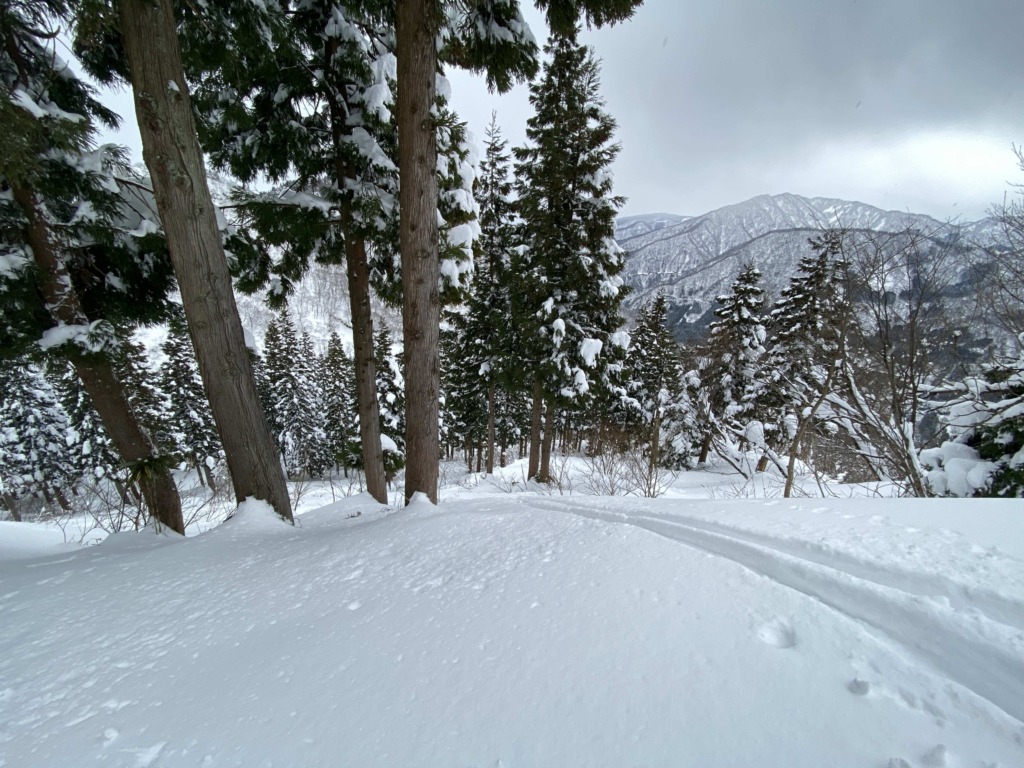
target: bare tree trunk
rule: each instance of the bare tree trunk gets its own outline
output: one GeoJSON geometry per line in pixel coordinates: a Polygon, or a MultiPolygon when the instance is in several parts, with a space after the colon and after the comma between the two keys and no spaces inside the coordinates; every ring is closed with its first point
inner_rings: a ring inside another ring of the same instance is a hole
{"type": "Polygon", "coordinates": [[[375,500],[382,504],[388,504],[387,483],[385,474],[380,429],[379,405],[377,397],[373,331],[370,301],[369,271],[364,240],[350,237],[346,233],[346,257],[351,309],[356,391],[360,437],[367,490],[375,500]]]}
{"type": "Polygon", "coordinates": [[[400,243],[402,260],[404,357],[406,368],[406,448],[405,496],[407,503],[416,492],[423,492],[436,504],[439,467],[439,357],[438,348],[440,315],[439,282],[440,274],[437,217],[436,132],[431,111],[435,100],[437,65],[436,32],[440,20],[437,0],[400,0],[397,4],[396,27],[397,51],[397,122],[399,142],[400,206],[400,243]]]}
{"type": "Polygon", "coordinates": [[[709,432],[705,437],[701,444],[701,448],[698,460],[698,464],[703,464],[707,461],[712,443],[713,439],[713,434],[709,432]]]}
{"type": "Polygon", "coordinates": [[[495,395],[496,384],[493,379],[489,382],[487,407],[488,411],[487,438],[486,469],[486,473],[491,476],[494,472],[494,466],[496,434],[495,395]]]}
{"type": "Polygon", "coordinates": [[[541,384],[538,377],[533,383],[533,395],[531,413],[531,426],[527,478],[532,479],[537,477],[540,464],[541,434],[541,426],[543,401],[541,384]]]}
{"type": "MultiPolygon", "coordinates": [[[[387,484],[381,439],[379,409],[376,387],[376,374],[369,271],[365,239],[355,233],[350,193],[346,191],[347,182],[357,175],[345,159],[344,138],[353,132],[346,119],[348,110],[333,95],[329,96],[336,186],[344,195],[341,208],[341,221],[345,242],[346,267],[352,324],[356,395],[361,447],[367,490],[376,501],[383,504],[388,502],[387,484]]],[[[338,38],[329,38],[326,47],[326,61],[332,61],[337,52],[338,38]]]]}
{"type": "Polygon", "coordinates": [[[660,408],[657,408],[655,413],[652,424],[649,468],[652,475],[657,472],[660,458],[660,447],[661,417],[660,408]]]}
{"type": "Polygon", "coordinates": [[[23,522],[22,517],[17,507],[17,501],[11,493],[3,492],[0,496],[0,501],[2,501],[3,505],[10,513],[12,521],[17,522],[23,522]]]}
{"type": "Polygon", "coordinates": [[[551,479],[551,457],[554,439],[554,405],[550,400],[545,402],[543,437],[541,447],[540,466],[537,477],[538,481],[548,483],[551,479]]]}
{"type": "MultiPolygon", "coordinates": [[[[129,402],[124,386],[115,374],[112,365],[106,357],[73,355],[71,361],[105,428],[125,464],[137,464],[156,458],[155,447],[141,425],[129,402]]],[[[41,215],[36,195],[30,190],[14,186],[13,197],[28,219],[27,240],[42,275],[42,293],[53,321],[68,326],[85,325],[88,321],[66,268],[55,252],[46,224],[41,215]]],[[[154,463],[138,478],[150,512],[158,522],[179,533],[184,534],[184,524],[179,495],[169,468],[154,463]]]]}
{"type": "Polygon", "coordinates": [[[166,236],[204,386],[223,446],[236,497],[240,502],[251,496],[268,502],[283,519],[292,520],[289,498],[281,464],[259,402],[206,175],[181,60],[172,0],[119,0],[118,6],[124,44],[129,64],[145,161],[151,175],[157,205],[166,236]]]}

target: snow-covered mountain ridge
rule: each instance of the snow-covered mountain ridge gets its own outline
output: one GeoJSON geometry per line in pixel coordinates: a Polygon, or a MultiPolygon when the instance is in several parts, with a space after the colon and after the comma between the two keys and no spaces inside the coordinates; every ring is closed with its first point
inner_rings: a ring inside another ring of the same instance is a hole
{"type": "Polygon", "coordinates": [[[617,223],[617,242],[628,254],[624,278],[633,290],[625,305],[633,312],[663,290],[672,305],[671,318],[680,337],[706,326],[717,295],[724,293],[744,265],[751,261],[761,270],[768,295],[774,297],[788,281],[800,259],[809,253],[808,239],[830,227],[891,233],[914,230],[937,242],[957,239],[970,247],[988,246],[999,239],[999,227],[992,218],[973,222],[943,222],[922,214],[884,210],[859,202],[825,198],[808,198],[793,194],[763,195],[697,216],[676,216],[661,213],[620,218],[617,223]]]}

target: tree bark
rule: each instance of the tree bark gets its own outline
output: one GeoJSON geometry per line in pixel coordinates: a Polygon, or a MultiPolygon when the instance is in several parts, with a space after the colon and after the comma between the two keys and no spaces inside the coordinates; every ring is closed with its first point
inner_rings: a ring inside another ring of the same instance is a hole
{"type": "MultiPolygon", "coordinates": [[[[127,464],[135,464],[156,458],[156,450],[149,436],[144,430],[130,404],[123,384],[117,377],[109,360],[101,355],[73,355],[71,361],[121,459],[127,464]]],[[[13,197],[28,219],[27,240],[41,274],[41,290],[50,314],[56,323],[69,326],[86,325],[88,321],[66,267],[55,252],[48,228],[42,217],[35,193],[25,188],[13,187],[13,197]]],[[[184,523],[178,491],[168,468],[156,464],[138,477],[149,511],[159,523],[184,535],[184,523]]]]}
{"type": "Polygon", "coordinates": [[[356,394],[364,472],[368,491],[375,500],[382,504],[388,504],[387,483],[384,466],[380,429],[379,404],[377,398],[372,317],[370,302],[369,271],[364,240],[352,237],[346,231],[346,259],[352,321],[356,394]]]}
{"type": "Polygon", "coordinates": [[[543,439],[541,445],[540,466],[538,472],[537,478],[539,482],[547,483],[551,481],[551,457],[554,440],[554,403],[546,400],[544,410],[543,439]]]}
{"type": "Polygon", "coordinates": [[[124,44],[129,63],[145,162],[151,175],[156,201],[178,282],[200,372],[226,456],[237,501],[252,497],[268,502],[284,520],[293,518],[283,471],[260,405],[205,171],[190,100],[182,66],[172,0],[119,0],[118,6],[124,44]]]}
{"type": "MultiPolygon", "coordinates": [[[[336,188],[344,194],[341,207],[341,224],[344,235],[346,267],[352,325],[356,396],[364,474],[368,491],[375,500],[382,504],[388,504],[387,477],[385,472],[380,427],[379,405],[377,397],[372,314],[370,299],[370,281],[365,239],[355,233],[351,196],[346,190],[348,180],[354,180],[357,175],[346,160],[343,145],[346,134],[351,134],[352,128],[347,125],[346,116],[347,111],[334,93],[330,91],[328,97],[330,110],[336,188]]],[[[329,38],[325,51],[326,62],[332,61],[337,52],[338,38],[329,38]]]]}
{"type": "Polygon", "coordinates": [[[3,506],[10,512],[12,522],[23,522],[22,517],[17,507],[17,501],[13,495],[3,491],[0,495],[0,500],[3,504],[3,506]]]}
{"type": "Polygon", "coordinates": [[[437,218],[436,133],[431,111],[435,98],[437,63],[436,36],[439,13],[436,0],[398,0],[396,21],[397,57],[397,122],[399,142],[400,208],[400,238],[403,290],[403,335],[406,372],[406,447],[405,497],[407,504],[415,493],[425,493],[436,505],[439,468],[439,356],[438,349],[440,316],[439,283],[440,274],[437,218]]]}
{"type": "Polygon", "coordinates": [[[494,471],[494,466],[496,434],[495,394],[496,384],[493,378],[489,383],[488,392],[487,409],[488,413],[487,432],[486,465],[486,471],[487,475],[493,475],[494,471]]]}
{"type": "Polygon", "coordinates": [[[527,479],[536,479],[540,464],[540,456],[543,400],[541,384],[539,378],[534,380],[531,414],[531,424],[527,479]]]}

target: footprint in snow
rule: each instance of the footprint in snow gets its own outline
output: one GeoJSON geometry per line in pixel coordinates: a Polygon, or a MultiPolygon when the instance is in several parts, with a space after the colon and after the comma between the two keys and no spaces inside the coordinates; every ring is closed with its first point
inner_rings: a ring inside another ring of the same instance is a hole
{"type": "Polygon", "coordinates": [[[797,636],[795,630],[789,621],[780,617],[772,620],[760,627],[757,632],[758,638],[767,645],[784,649],[793,648],[797,643],[797,636]]]}
{"type": "Polygon", "coordinates": [[[870,690],[870,685],[868,682],[855,677],[846,686],[849,692],[857,696],[865,696],[870,690]]]}

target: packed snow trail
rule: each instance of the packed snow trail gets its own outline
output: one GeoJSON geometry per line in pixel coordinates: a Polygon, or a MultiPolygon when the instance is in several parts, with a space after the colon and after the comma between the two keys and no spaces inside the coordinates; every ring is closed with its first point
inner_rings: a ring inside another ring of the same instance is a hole
{"type": "Polygon", "coordinates": [[[795,546],[777,538],[721,526],[675,514],[649,514],[612,511],[594,503],[530,499],[529,506],[635,526],[731,560],[763,576],[798,591],[876,629],[920,654],[950,679],[992,702],[1017,720],[1024,720],[1024,603],[987,592],[964,596],[954,606],[949,597],[950,585],[939,578],[908,574],[897,580],[884,570],[875,570],[841,554],[828,558],[808,547],[795,546]]]}
{"type": "MultiPolygon", "coordinates": [[[[1024,564],[938,531],[905,534],[928,555],[929,566],[892,544],[897,527],[821,514],[766,509],[763,502],[694,503],[481,496],[390,512],[363,496],[308,514],[290,528],[268,512],[249,508],[224,525],[190,540],[121,533],[98,546],[28,558],[20,545],[17,559],[0,561],[0,765],[4,768],[236,768],[372,766],[742,768],[850,768],[933,765],[1016,768],[1024,763],[1024,724],[1012,715],[1015,687],[1006,644],[1015,629],[979,609],[973,635],[968,602],[945,614],[920,594],[892,600],[897,590],[765,546],[690,526],[686,533],[727,550],[727,557],[632,525],[602,520],[613,509],[669,526],[672,514],[743,530],[797,550],[838,551],[893,580],[898,573],[918,573],[914,588],[927,591],[930,577],[946,568],[945,590],[987,590],[987,606],[1012,613],[1021,596],[1024,564]],[[991,668],[972,658],[971,676],[952,677],[939,663],[951,658],[936,641],[935,660],[852,612],[881,612],[879,623],[911,618],[915,600],[937,636],[951,636],[957,654],[995,648],[998,660],[991,668]],[[807,589],[851,591],[857,598],[840,611],[781,581],[796,574],[807,589]],[[755,549],[769,578],[743,563],[755,549]],[[812,537],[830,530],[825,544],[812,537]]],[[[871,500],[863,505],[882,514],[902,503],[871,500]]]]}

